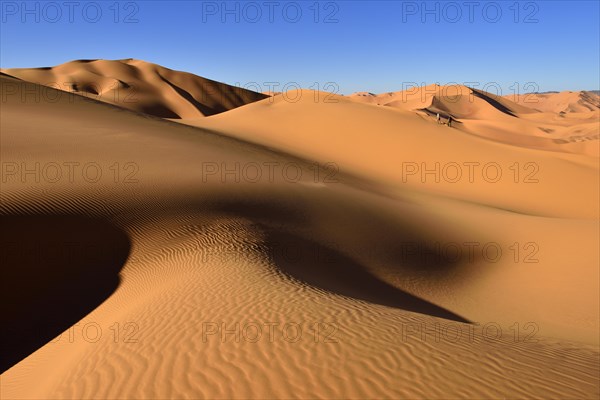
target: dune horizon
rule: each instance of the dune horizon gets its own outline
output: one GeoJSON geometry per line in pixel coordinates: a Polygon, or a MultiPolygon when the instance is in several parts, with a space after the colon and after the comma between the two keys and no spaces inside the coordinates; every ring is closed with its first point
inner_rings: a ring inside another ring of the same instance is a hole
{"type": "MultiPolygon", "coordinates": [[[[497,141],[556,151],[579,152],[590,155],[598,155],[596,139],[598,139],[596,121],[600,103],[600,95],[588,91],[547,93],[543,94],[533,93],[500,96],[459,84],[446,85],[432,84],[425,86],[410,86],[407,90],[376,95],[368,92],[357,92],[344,97],[363,103],[415,111],[427,117],[438,116],[446,121],[450,117],[466,131],[497,141]],[[463,119],[473,120],[464,125],[463,119]],[[474,120],[491,120],[493,125],[488,122],[474,120]],[[509,117],[519,118],[518,122],[509,117]]],[[[260,93],[238,86],[233,86],[181,71],[177,71],[144,61],[128,58],[115,60],[91,59],[69,61],[54,67],[0,69],[1,74],[90,98],[154,116],[184,123],[227,111],[262,100],[273,102],[274,96],[282,96],[286,102],[295,103],[304,96],[312,96],[316,102],[336,102],[340,95],[326,92],[310,94],[311,89],[296,88],[287,92],[270,92],[260,93]]],[[[37,93],[36,100],[43,94],[37,93]]]]}

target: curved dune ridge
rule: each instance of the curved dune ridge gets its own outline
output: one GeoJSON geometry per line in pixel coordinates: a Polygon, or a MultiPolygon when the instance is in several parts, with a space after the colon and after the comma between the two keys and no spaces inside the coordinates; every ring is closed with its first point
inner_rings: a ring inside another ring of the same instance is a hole
{"type": "MultiPolygon", "coordinates": [[[[576,143],[563,145],[568,151],[509,144],[438,124],[426,112],[374,106],[336,95],[320,102],[327,94],[305,90],[293,104],[280,95],[207,118],[185,118],[176,123],[1,75],[2,102],[0,123],[3,178],[0,202],[2,244],[15,250],[0,267],[13,269],[7,282],[10,305],[2,315],[8,342],[21,346],[11,355],[0,380],[2,398],[595,398],[599,395],[598,302],[598,159],[582,153],[576,143]],[[473,181],[430,180],[432,175],[406,174],[405,163],[431,168],[434,163],[497,162],[509,178],[490,183],[477,174],[473,181]],[[53,327],[25,338],[21,310],[37,310],[42,326],[54,321],[53,327]],[[536,164],[535,183],[527,184],[508,175],[512,165],[536,164]],[[36,102],[23,100],[23,94],[44,90],[51,94],[36,102]],[[503,250],[501,258],[481,251],[484,243],[503,250]],[[475,253],[468,252],[465,243],[478,243],[475,253]]],[[[478,108],[491,101],[478,97],[478,108]]]]}
{"type": "MultiPolygon", "coordinates": [[[[195,118],[217,114],[268,97],[265,95],[203,78],[190,73],[172,70],[153,63],[132,59],[121,60],[76,60],[52,67],[2,69],[0,72],[17,78],[88,97],[132,110],[164,118],[195,118]]],[[[47,94],[43,92],[37,96],[47,94]]]]}

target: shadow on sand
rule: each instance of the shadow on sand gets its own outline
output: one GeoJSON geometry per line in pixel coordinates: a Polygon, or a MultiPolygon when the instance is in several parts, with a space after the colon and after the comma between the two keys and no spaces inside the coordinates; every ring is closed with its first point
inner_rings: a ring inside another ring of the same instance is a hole
{"type": "MultiPolygon", "coordinates": [[[[333,293],[378,304],[433,316],[450,320],[469,323],[468,320],[446,309],[397,288],[376,277],[363,266],[338,251],[304,238],[287,233],[270,231],[267,235],[266,241],[271,249],[271,256],[274,263],[284,274],[310,285],[333,293]]],[[[441,264],[438,268],[444,268],[441,264]]]]}
{"type": "Polygon", "coordinates": [[[101,220],[75,216],[28,215],[24,216],[0,216],[0,245],[2,249],[0,267],[2,277],[0,285],[0,307],[1,341],[0,372],[3,372],[49,342],[92,311],[111,295],[120,283],[119,272],[127,259],[130,249],[130,241],[124,232],[101,220]]]}

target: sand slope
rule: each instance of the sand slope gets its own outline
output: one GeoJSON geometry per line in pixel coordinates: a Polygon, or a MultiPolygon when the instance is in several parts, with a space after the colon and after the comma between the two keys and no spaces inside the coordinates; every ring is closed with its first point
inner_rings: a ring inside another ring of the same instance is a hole
{"type": "MultiPolygon", "coordinates": [[[[88,288],[102,282],[102,289],[87,298],[85,314],[75,308],[46,335],[59,336],[0,375],[2,398],[573,398],[598,397],[598,159],[573,152],[549,151],[502,143],[436,124],[427,116],[410,111],[372,106],[339,97],[332,103],[315,102],[315,93],[307,91],[297,103],[288,103],[278,96],[210,117],[182,121],[198,128],[143,115],[66,93],[58,101],[22,102],[23,90],[40,90],[40,86],[0,76],[2,93],[0,153],[4,167],[0,211],[12,254],[2,268],[21,268],[19,255],[34,251],[36,262],[28,262],[29,274],[37,266],[49,289],[38,293],[37,304],[79,298],[66,285],[88,288]],[[535,183],[509,178],[490,183],[478,175],[472,182],[423,179],[406,171],[404,163],[496,162],[508,176],[512,164],[536,163],[535,183]],[[480,250],[471,257],[463,247],[466,242],[496,243],[505,254],[491,263],[480,250]],[[54,255],[52,248],[86,248],[92,241],[95,257],[87,260],[77,249],[54,255]],[[457,258],[436,248],[436,244],[459,244],[463,251],[457,258]],[[21,225],[38,233],[28,241],[12,232],[21,225]],[[83,273],[56,268],[76,258],[83,273]],[[96,225],[94,238],[74,239],[73,230],[84,235],[96,225]],[[516,261],[509,247],[516,242],[520,251],[516,261]],[[71,179],[64,164],[78,167],[71,179]],[[262,327],[262,336],[256,340],[256,324],[262,327]],[[55,163],[63,174],[57,179],[55,163]]],[[[35,293],[37,283],[14,273],[2,304],[18,304],[20,289],[35,293]]],[[[3,325],[15,327],[18,316],[3,313],[3,325]]],[[[30,318],[44,323],[43,312],[30,318]]]]}
{"type": "MultiPolygon", "coordinates": [[[[217,114],[266,97],[265,95],[200,77],[186,72],[176,71],[155,64],[133,59],[122,60],[80,60],[68,62],[54,67],[2,69],[1,72],[17,78],[77,94],[120,106],[128,109],[164,118],[194,118],[217,114]]],[[[48,97],[48,92],[42,90],[36,95],[40,97],[48,97]]]]}
{"type": "MultiPolygon", "coordinates": [[[[411,188],[454,197],[514,211],[549,216],[597,217],[599,212],[596,203],[598,193],[593,183],[597,173],[598,158],[569,153],[578,151],[577,144],[569,143],[562,144],[546,142],[553,151],[527,150],[527,135],[522,135],[521,143],[508,145],[473,134],[457,122],[456,129],[434,123],[436,117],[399,109],[361,104],[344,97],[305,90],[296,102],[290,102],[280,95],[207,119],[181,120],[182,123],[203,127],[320,162],[335,162],[341,171],[391,185],[401,190],[411,188]],[[563,190],[580,193],[582,196],[561,196],[563,190]],[[460,164],[460,171],[449,171],[452,162],[460,164]],[[470,175],[467,162],[474,163],[470,175]],[[570,178],[571,174],[582,177],[575,181],[570,178]],[[502,175],[497,178],[491,173],[497,171],[502,175]],[[482,171],[487,164],[490,171],[482,171]],[[440,166],[436,175],[436,162],[440,166]]],[[[474,122],[463,120],[464,125],[474,122]]]]}

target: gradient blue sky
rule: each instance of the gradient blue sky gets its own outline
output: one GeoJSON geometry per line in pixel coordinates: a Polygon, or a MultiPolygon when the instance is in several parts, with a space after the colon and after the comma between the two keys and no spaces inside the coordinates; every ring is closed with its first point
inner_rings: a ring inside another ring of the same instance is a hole
{"type": "Polygon", "coordinates": [[[324,85],[332,81],[342,95],[357,91],[381,92],[401,90],[409,82],[442,84],[476,82],[494,92],[493,82],[497,82],[504,94],[511,94],[518,86],[520,92],[558,90],[587,90],[600,88],[600,10],[598,1],[475,1],[472,15],[465,1],[412,2],[408,1],[322,1],[318,3],[319,14],[315,15],[315,1],[275,1],[272,22],[265,1],[247,2],[226,2],[233,13],[222,16],[223,2],[181,1],[120,1],[115,8],[116,1],[77,1],[71,16],[64,0],[27,2],[25,11],[21,1],[1,1],[0,64],[1,68],[51,66],[75,59],[105,59],[138,58],[224,82],[246,86],[255,81],[265,91],[267,81],[293,85],[331,90],[324,85]],[[297,8],[303,13],[295,23],[297,8]],[[433,13],[423,15],[424,5],[433,13]],[[256,8],[263,14],[257,18],[256,8]],[[498,8],[503,15],[496,18],[498,8]]]}

